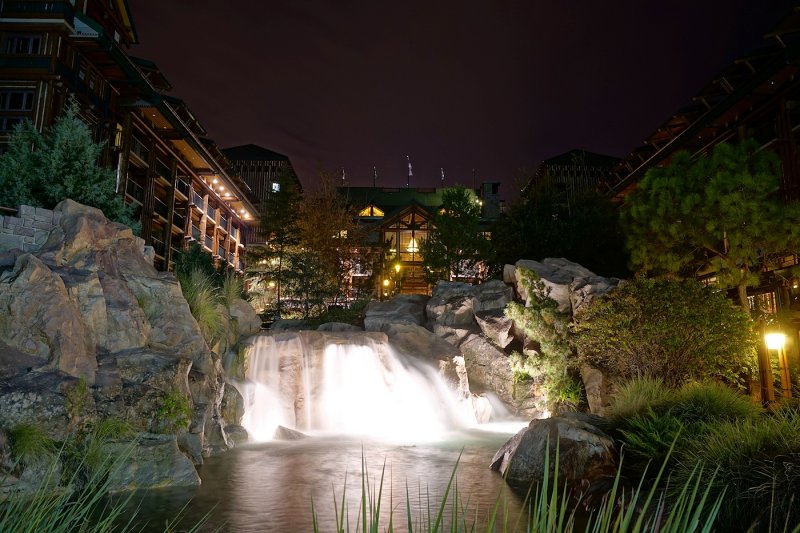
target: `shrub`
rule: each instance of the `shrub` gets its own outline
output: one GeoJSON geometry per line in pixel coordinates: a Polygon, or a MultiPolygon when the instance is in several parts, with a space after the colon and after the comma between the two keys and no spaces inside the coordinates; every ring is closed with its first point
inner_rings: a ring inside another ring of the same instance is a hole
{"type": "Polygon", "coordinates": [[[25,465],[29,465],[51,460],[54,457],[55,445],[54,441],[45,434],[41,429],[29,424],[20,424],[11,429],[9,433],[12,456],[18,461],[25,465]]]}
{"type": "Polygon", "coordinates": [[[717,469],[717,476],[708,483],[712,498],[727,490],[725,502],[720,512],[720,530],[741,530],[743,524],[758,524],[755,529],[762,530],[773,529],[784,530],[784,523],[792,527],[800,522],[800,507],[794,499],[797,488],[800,484],[800,418],[795,411],[787,410],[772,416],[764,416],[759,418],[711,425],[708,432],[685,450],[673,475],[679,483],[687,478],[689,470],[699,462],[717,469]]]}
{"type": "Polygon", "coordinates": [[[516,380],[532,378],[540,382],[551,408],[555,407],[560,403],[576,405],[580,402],[583,396],[580,383],[572,377],[573,366],[572,352],[569,342],[568,315],[559,311],[557,303],[549,297],[549,291],[533,270],[520,269],[522,286],[526,289],[529,295],[529,306],[523,306],[515,302],[509,302],[504,313],[523,329],[526,339],[537,344],[536,356],[516,354],[511,360],[516,380]]]}
{"type": "Polygon", "coordinates": [[[65,407],[71,422],[76,423],[83,414],[90,397],[88,385],[84,378],[80,378],[65,394],[65,407]]]}
{"type": "Polygon", "coordinates": [[[754,403],[750,398],[723,384],[712,382],[705,382],[701,383],[688,383],[672,395],[664,405],[670,413],[685,423],[702,422],[720,422],[742,420],[755,420],[763,412],[760,406],[754,403]]]}
{"type": "Polygon", "coordinates": [[[644,414],[650,409],[666,400],[669,395],[669,391],[660,378],[648,377],[642,377],[626,381],[618,390],[608,411],[608,417],[617,423],[639,414],[644,414]]]}
{"type": "Polygon", "coordinates": [[[673,387],[691,380],[719,379],[731,383],[742,384],[743,375],[754,372],[756,339],[747,313],[734,305],[722,294],[691,280],[683,281],[639,279],[622,285],[614,291],[582,307],[576,316],[573,327],[579,356],[582,361],[602,369],[617,377],[628,379],[641,376],[662,377],[666,385],[673,387]]]}
{"type": "Polygon", "coordinates": [[[244,297],[244,288],[241,276],[237,276],[233,271],[227,271],[222,279],[222,284],[220,290],[220,298],[223,305],[229,314],[234,301],[244,297]]]}
{"type": "Polygon", "coordinates": [[[183,294],[189,306],[191,313],[197,322],[203,336],[209,346],[213,346],[220,337],[223,331],[223,322],[225,318],[221,308],[221,304],[218,290],[214,286],[212,278],[199,268],[195,268],[187,275],[179,275],[179,280],[183,294]]]}
{"type": "Polygon", "coordinates": [[[640,470],[651,461],[655,464],[662,464],[666,462],[673,444],[677,442],[680,434],[684,429],[684,423],[669,412],[657,413],[648,408],[644,413],[639,413],[625,421],[625,429],[621,430],[622,451],[630,461],[631,465],[640,470]]]}
{"type": "Polygon", "coordinates": [[[191,420],[191,410],[188,397],[176,389],[171,389],[162,399],[157,415],[162,429],[167,432],[174,432],[180,429],[185,429],[191,420]]]}

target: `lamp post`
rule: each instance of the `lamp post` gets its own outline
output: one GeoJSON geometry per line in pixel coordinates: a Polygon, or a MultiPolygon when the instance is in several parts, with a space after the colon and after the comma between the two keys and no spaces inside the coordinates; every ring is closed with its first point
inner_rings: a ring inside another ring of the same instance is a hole
{"type": "Polygon", "coordinates": [[[785,398],[792,398],[791,383],[791,378],[789,370],[787,357],[785,349],[786,335],[779,332],[771,332],[765,334],[765,340],[768,350],[776,350],[778,357],[779,366],[781,377],[781,382],[782,396],[785,398]]]}

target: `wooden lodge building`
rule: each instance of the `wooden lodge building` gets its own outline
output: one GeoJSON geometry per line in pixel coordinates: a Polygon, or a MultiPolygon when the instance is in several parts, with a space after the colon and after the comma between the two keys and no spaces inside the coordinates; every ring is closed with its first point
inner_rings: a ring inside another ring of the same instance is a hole
{"type": "MultiPolygon", "coordinates": [[[[800,201],[800,7],[796,9],[765,36],[764,45],[747,56],[739,58],[717,75],[697,93],[690,104],[678,110],[645,140],[645,144],[624,157],[613,170],[607,189],[616,202],[621,203],[650,168],[668,165],[675,152],[685,150],[697,156],[709,153],[716,144],[750,138],[757,140],[763,149],[775,151],[781,162],[781,195],[785,201],[800,201]]],[[[800,280],[789,270],[800,263],[800,257],[796,254],[784,257],[777,266],[764,270],[760,287],[747,289],[751,308],[774,314],[780,311],[793,311],[794,330],[788,337],[788,347],[797,373],[800,320],[800,280]]],[[[768,356],[762,353],[761,369],[769,369],[768,356]]],[[[787,368],[783,380],[789,379],[789,372],[787,368]]]]}
{"type": "MultiPolygon", "coordinates": [[[[369,228],[368,244],[378,247],[386,245],[388,268],[381,279],[371,278],[371,272],[357,269],[352,275],[351,285],[356,291],[360,288],[376,290],[376,294],[389,296],[393,291],[408,294],[430,294],[431,288],[425,278],[424,267],[419,245],[435,228],[431,223],[432,216],[442,204],[442,188],[344,187],[339,187],[339,191],[357,211],[359,223],[369,228]],[[376,287],[365,287],[370,278],[376,283],[376,287]]],[[[486,229],[487,238],[490,224],[499,216],[502,206],[499,196],[499,182],[485,182],[477,189],[469,189],[481,205],[482,213],[481,226],[486,229]]]]}
{"type": "Polygon", "coordinates": [[[125,49],[137,42],[137,35],[126,0],[38,0],[0,2],[0,151],[15,125],[28,118],[40,130],[50,126],[62,111],[70,95],[75,95],[81,107],[80,117],[91,127],[95,141],[105,143],[101,163],[117,170],[117,191],[135,208],[142,225],[141,235],[155,250],[157,269],[168,270],[177,253],[193,240],[228,266],[243,270],[245,230],[256,222],[256,208],[248,185],[227,170],[227,161],[183,101],[168,94],[172,86],[154,63],[130,56],[125,49]]]}

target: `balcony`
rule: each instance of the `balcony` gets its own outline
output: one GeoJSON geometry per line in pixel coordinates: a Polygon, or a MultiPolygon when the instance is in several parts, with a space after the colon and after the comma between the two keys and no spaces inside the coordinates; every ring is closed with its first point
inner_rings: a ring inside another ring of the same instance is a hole
{"type": "Polygon", "coordinates": [[[153,239],[151,244],[156,254],[161,257],[165,257],[165,252],[166,248],[164,242],[158,239],[153,239]]]}
{"type": "Polygon", "coordinates": [[[235,265],[235,254],[233,253],[229,253],[228,256],[228,263],[232,265],[235,265]]]}
{"type": "Polygon", "coordinates": [[[209,219],[215,223],[216,223],[216,219],[217,211],[216,209],[209,205],[207,208],[206,213],[209,219]]]}
{"type": "Polygon", "coordinates": [[[172,173],[169,167],[163,162],[159,159],[156,159],[155,166],[155,173],[169,183],[172,173]]]}
{"type": "Polygon", "coordinates": [[[27,70],[32,69],[49,69],[51,62],[51,58],[48,56],[28,56],[6,55],[0,56],[0,69],[23,69],[27,70]]]}
{"type": "Polygon", "coordinates": [[[209,235],[205,235],[204,242],[205,247],[210,250],[213,250],[213,237],[209,235]]]}
{"type": "Polygon", "coordinates": [[[175,184],[175,188],[176,192],[180,193],[184,198],[189,199],[190,195],[190,191],[191,189],[188,182],[181,177],[177,177],[175,184]]]}
{"type": "Polygon", "coordinates": [[[144,188],[133,179],[129,177],[126,184],[126,193],[132,198],[139,203],[142,204],[144,199],[144,188]]]}
{"type": "Polygon", "coordinates": [[[238,240],[239,236],[239,230],[237,227],[233,226],[231,226],[230,229],[230,233],[231,237],[238,240]]]}
{"type": "Polygon", "coordinates": [[[158,198],[154,198],[154,212],[159,215],[165,220],[168,220],[168,207],[165,202],[158,198]]]}
{"type": "Polygon", "coordinates": [[[203,197],[195,191],[192,189],[191,193],[190,204],[194,206],[201,210],[202,210],[203,202],[203,197]]]}
{"type": "Polygon", "coordinates": [[[137,137],[133,136],[131,138],[131,153],[137,156],[143,163],[147,164],[149,159],[149,150],[142,141],[140,141],[137,137]]]}
{"type": "Polygon", "coordinates": [[[173,214],[172,224],[177,227],[182,229],[186,227],[185,226],[186,219],[184,215],[176,211],[173,214]]]}
{"type": "Polygon", "coordinates": [[[227,232],[228,230],[228,221],[225,217],[221,216],[220,218],[219,227],[227,232]]]}
{"type": "Polygon", "coordinates": [[[32,19],[60,19],[66,21],[70,26],[74,26],[74,9],[70,2],[66,0],[56,1],[25,0],[23,1],[10,1],[0,2],[0,17],[5,18],[32,19]]]}
{"type": "Polygon", "coordinates": [[[200,229],[196,226],[192,225],[191,232],[191,239],[192,239],[199,242],[201,239],[201,234],[200,229]]]}

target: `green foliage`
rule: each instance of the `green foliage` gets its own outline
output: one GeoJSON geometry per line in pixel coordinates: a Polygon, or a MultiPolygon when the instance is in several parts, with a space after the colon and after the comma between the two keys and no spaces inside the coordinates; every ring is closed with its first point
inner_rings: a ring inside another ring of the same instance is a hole
{"type": "Polygon", "coordinates": [[[138,232],[139,224],[133,217],[131,208],[125,204],[122,196],[116,193],[116,180],[114,171],[98,166],[102,145],[94,143],[89,128],[78,116],[79,108],[77,102],[73,99],[51,129],[41,134],[28,122],[17,127],[9,140],[9,151],[0,158],[0,204],[13,207],[23,204],[52,208],[59,202],[67,198],[101,209],[109,219],[126,224],[138,232]]]}
{"type": "Polygon", "coordinates": [[[529,306],[526,307],[516,302],[510,302],[507,306],[505,312],[524,332],[526,339],[536,342],[536,352],[535,356],[512,355],[511,364],[517,379],[533,378],[540,382],[549,404],[552,408],[561,403],[577,406],[583,396],[579,381],[573,378],[574,364],[569,339],[569,316],[559,311],[557,303],[549,297],[549,291],[535,272],[527,269],[520,269],[521,285],[529,295],[529,306]]]}
{"type": "Polygon", "coordinates": [[[174,273],[179,280],[184,279],[188,279],[194,271],[199,271],[211,279],[215,286],[220,286],[222,276],[215,266],[213,258],[209,254],[205,253],[201,247],[197,242],[193,242],[187,249],[179,253],[174,262],[174,273]]]}
{"type": "Polygon", "coordinates": [[[658,413],[649,408],[643,413],[637,414],[625,421],[625,429],[620,430],[622,444],[622,453],[626,455],[626,459],[640,470],[650,462],[661,464],[666,461],[672,447],[685,427],[684,423],[677,417],[668,411],[658,413]]]}
{"type": "Polygon", "coordinates": [[[757,524],[756,530],[789,530],[800,523],[800,507],[795,499],[797,488],[800,484],[800,417],[794,412],[787,411],[777,415],[739,421],[715,424],[688,449],[673,475],[678,482],[686,479],[689,466],[699,462],[717,467],[717,476],[707,484],[713,497],[726,491],[725,503],[721,510],[719,524],[720,530],[732,531],[740,529],[743,524],[757,524]]]}
{"type": "Polygon", "coordinates": [[[222,283],[220,290],[220,298],[223,305],[229,313],[234,301],[237,299],[243,299],[244,295],[244,286],[241,276],[229,271],[223,276],[222,283]]]}
{"type": "Polygon", "coordinates": [[[672,414],[685,423],[706,422],[717,422],[743,420],[756,420],[764,411],[752,399],[729,387],[717,382],[701,382],[699,383],[688,383],[672,394],[662,405],[672,414]]]}
{"type": "Polygon", "coordinates": [[[165,432],[170,433],[186,428],[191,420],[191,410],[188,397],[176,389],[172,389],[162,397],[160,406],[157,415],[161,427],[165,432]]]}
{"type": "Polygon", "coordinates": [[[747,308],[744,292],[747,286],[757,284],[760,270],[778,255],[796,252],[800,247],[800,203],[782,203],[778,194],[780,175],[779,160],[771,150],[761,150],[756,141],[747,141],[738,145],[722,144],[716,145],[711,155],[693,159],[687,151],[676,154],[667,168],[651,168],[627,201],[623,218],[633,265],[645,272],[682,274],[691,278],[701,271],[714,270],[722,287],[738,287],[741,307],[747,308]]]}
{"type": "Polygon", "coordinates": [[[492,230],[492,242],[496,250],[496,265],[500,270],[504,264],[513,264],[523,258],[539,260],[546,257],[566,257],[601,275],[623,277],[629,276],[624,236],[620,227],[618,210],[612,204],[608,197],[595,192],[586,192],[571,198],[546,174],[526,189],[522,197],[498,218],[492,230]]]}
{"type": "Polygon", "coordinates": [[[12,456],[24,465],[29,465],[51,460],[55,454],[55,442],[50,438],[40,429],[35,426],[28,424],[21,424],[12,428],[9,433],[12,456]]]}
{"type": "Polygon", "coordinates": [[[109,458],[107,453],[104,449],[104,445],[111,441],[132,439],[135,435],[135,429],[130,422],[115,418],[108,418],[100,420],[90,420],[81,425],[62,445],[59,455],[63,468],[61,475],[61,483],[81,487],[95,480],[96,481],[107,475],[109,458]]]}
{"type": "Polygon", "coordinates": [[[629,380],[622,384],[614,396],[613,401],[608,410],[608,415],[611,420],[617,423],[640,414],[645,414],[651,406],[659,405],[665,402],[670,393],[660,378],[646,376],[629,380]]]}
{"type": "Polygon", "coordinates": [[[481,234],[479,224],[481,210],[478,198],[469,190],[462,187],[445,188],[442,193],[442,203],[439,211],[433,214],[432,221],[433,228],[427,239],[422,241],[419,245],[426,269],[426,277],[430,283],[434,283],[439,280],[447,280],[463,278],[482,278],[479,264],[490,262],[493,258],[493,249],[490,241],[481,234]]]}
{"type": "Polygon", "coordinates": [[[630,379],[641,376],[661,377],[670,388],[691,380],[721,379],[729,383],[742,383],[743,376],[755,370],[755,337],[747,313],[736,307],[722,294],[691,280],[681,281],[637,279],[582,307],[574,319],[575,342],[581,361],[602,369],[619,378],[630,379]]]}
{"type": "Polygon", "coordinates": [[[88,385],[84,378],[80,378],[65,394],[65,407],[68,415],[72,423],[76,422],[80,419],[89,400],[90,396],[88,385]]]}
{"type": "Polygon", "coordinates": [[[195,268],[186,275],[182,273],[178,277],[183,295],[189,306],[191,313],[197,322],[204,339],[209,346],[213,346],[220,338],[223,333],[223,322],[226,318],[222,310],[220,297],[218,289],[214,285],[213,278],[199,268],[195,268]]]}

